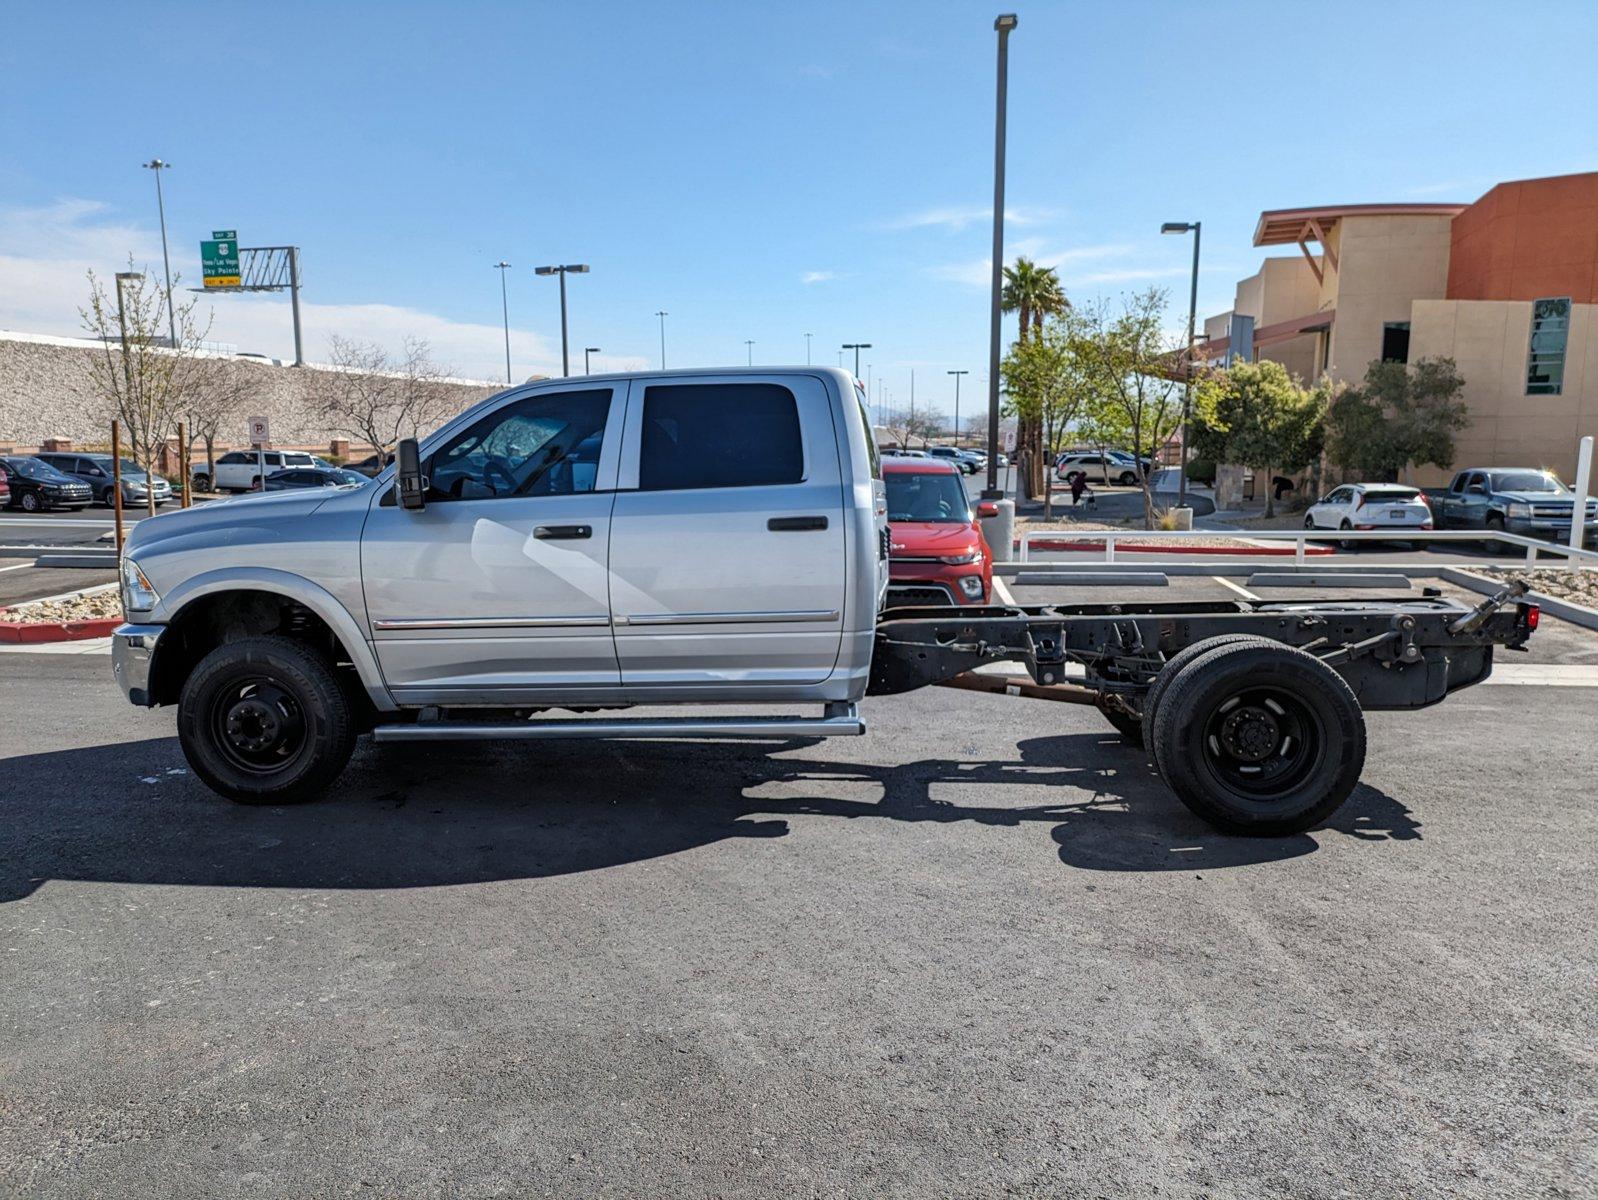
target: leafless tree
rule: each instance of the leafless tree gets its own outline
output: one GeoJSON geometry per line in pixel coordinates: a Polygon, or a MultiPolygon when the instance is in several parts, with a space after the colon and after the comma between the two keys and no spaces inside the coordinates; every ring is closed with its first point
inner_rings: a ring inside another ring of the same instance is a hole
{"type": "MultiPolygon", "coordinates": [[[[163,345],[168,313],[168,290],[150,272],[114,282],[115,291],[108,295],[100,279],[89,271],[90,294],[88,306],[79,310],[83,327],[102,347],[90,360],[90,386],[101,402],[103,419],[119,421],[127,433],[130,455],[153,478],[157,454],[181,415],[187,371],[210,327],[200,328],[195,320],[195,299],[174,304],[171,309],[176,337],[175,345],[163,345]]],[[[146,489],[148,512],[154,513],[154,487],[146,489]]]]}
{"type": "Polygon", "coordinates": [[[330,426],[384,455],[404,436],[413,436],[431,426],[448,410],[449,400],[443,382],[446,372],[433,361],[426,340],[407,337],[397,357],[377,343],[352,340],[334,334],[330,339],[331,369],[318,371],[315,386],[318,403],[330,426]]]}
{"type": "MultiPolygon", "coordinates": [[[[190,440],[198,439],[204,441],[206,454],[206,478],[215,481],[215,444],[223,427],[242,422],[246,403],[260,392],[260,367],[213,355],[200,355],[190,360],[185,367],[180,413],[187,427],[190,440]]],[[[186,485],[193,474],[186,461],[182,466],[186,485]]]]}

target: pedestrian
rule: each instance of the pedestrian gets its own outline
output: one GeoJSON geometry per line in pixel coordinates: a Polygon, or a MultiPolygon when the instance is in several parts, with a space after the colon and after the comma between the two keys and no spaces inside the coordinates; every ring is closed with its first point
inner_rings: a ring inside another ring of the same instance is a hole
{"type": "Polygon", "coordinates": [[[1078,469],[1068,474],[1068,481],[1074,507],[1078,504],[1084,492],[1088,490],[1087,483],[1087,477],[1085,471],[1078,469]]]}

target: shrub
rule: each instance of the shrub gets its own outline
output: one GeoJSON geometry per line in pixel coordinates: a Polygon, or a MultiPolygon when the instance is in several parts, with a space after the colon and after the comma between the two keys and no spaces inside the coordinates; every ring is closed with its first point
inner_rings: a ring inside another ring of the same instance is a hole
{"type": "Polygon", "coordinates": [[[1190,481],[1200,483],[1209,486],[1213,486],[1216,476],[1216,464],[1213,460],[1201,459],[1194,459],[1187,464],[1187,476],[1190,481]]]}

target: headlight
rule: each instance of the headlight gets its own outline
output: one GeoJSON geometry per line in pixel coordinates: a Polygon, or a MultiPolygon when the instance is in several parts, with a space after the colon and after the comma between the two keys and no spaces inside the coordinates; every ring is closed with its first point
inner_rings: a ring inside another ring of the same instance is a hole
{"type": "Polygon", "coordinates": [[[962,590],[969,599],[980,599],[983,594],[983,584],[981,576],[967,576],[961,578],[959,582],[962,590]]]}
{"type": "Polygon", "coordinates": [[[955,565],[980,564],[983,557],[980,550],[974,550],[962,555],[941,556],[939,561],[946,564],[955,565]]]}
{"type": "Polygon", "coordinates": [[[159,601],[159,596],[135,561],[123,556],[120,563],[120,585],[122,606],[125,614],[132,611],[146,612],[154,608],[159,601]]]}
{"type": "Polygon", "coordinates": [[[1532,514],[1531,504],[1526,503],[1509,503],[1506,510],[1508,516],[1513,519],[1529,519],[1532,514]]]}

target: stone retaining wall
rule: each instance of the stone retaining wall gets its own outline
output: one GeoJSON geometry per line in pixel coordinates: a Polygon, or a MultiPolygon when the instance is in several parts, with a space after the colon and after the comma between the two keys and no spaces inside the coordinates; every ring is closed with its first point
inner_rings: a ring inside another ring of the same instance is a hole
{"type": "MultiPolygon", "coordinates": [[[[0,333],[0,448],[27,452],[42,447],[47,441],[62,440],[78,447],[103,445],[109,441],[109,417],[90,387],[89,366],[92,355],[102,352],[91,343],[29,340],[0,333]]],[[[252,415],[265,415],[270,419],[274,446],[316,448],[326,453],[336,439],[348,437],[347,432],[331,428],[319,412],[315,397],[317,377],[327,369],[313,366],[298,369],[245,358],[227,359],[228,369],[246,374],[248,399],[240,405],[235,427],[222,430],[221,442],[233,446],[247,443],[245,420],[252,415]]],[[[504,386],[487,382],[453,381],[438,385],[458,411],[504,386]]],[[[365,447],[355,447],[359,456],[370,452],[365,447]]]]}

